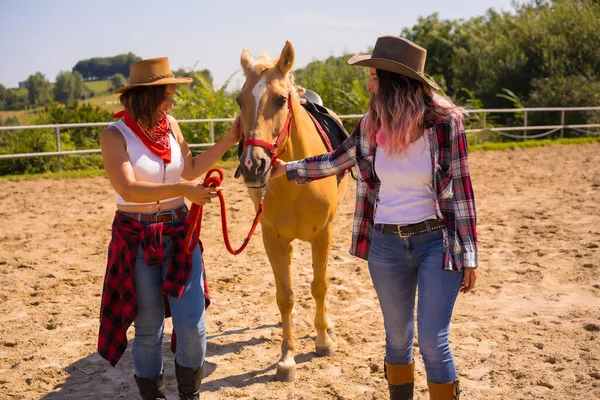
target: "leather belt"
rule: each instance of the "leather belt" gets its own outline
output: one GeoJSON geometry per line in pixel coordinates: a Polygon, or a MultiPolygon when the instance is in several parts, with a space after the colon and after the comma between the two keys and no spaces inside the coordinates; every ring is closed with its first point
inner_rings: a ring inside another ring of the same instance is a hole
{"type": "Polygon", "coordinates": [[[140,222],[152,222],[156,223],[160,222],[167,223],[179,220],[186,220],[188,213],[188,207],[184,205],[174,209],[166,210],[155,213],[137,213],[133,212],[117,211],[121,214],[127,217],[131,218],[140,222]]]}
{"type": "Polygon", "coordinates": [[[444,221],[440,219],[431,219],[418,223],[406,225],[386,224],[378,223],[374,224],[374,229],[381,232],[386,233],[396,234],[401,237],[405,238],[443,228],[445,227],[444,221]]]}

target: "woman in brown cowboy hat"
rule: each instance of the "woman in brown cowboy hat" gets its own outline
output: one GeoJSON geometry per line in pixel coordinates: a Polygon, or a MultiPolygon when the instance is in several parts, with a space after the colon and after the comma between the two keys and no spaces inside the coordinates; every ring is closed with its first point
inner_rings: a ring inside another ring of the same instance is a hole
{"type": "Polygon", "coordinates": [[[201,249],[198,245],[189,255],[185,250],[187,208],[183,198],[200,205],[210,202],[221,188],[205,188],[198,179],[233,145],[241,139],[238,119],[226,135],[209,150],[194,157],[184,139],[177,121],[166,112],[172,108],[176,84],[189,83],[191,78],[175,78],[166,57],[139,61],[131,65],[128,85],[116,90],[125,109],[114,116],[120,119],[101,132],[100,141],[106,173],[116,193],[117,210],[114,218],[101,306],[101,321],[98,342],[98,352],[114,366],[127,348],[127,328],[134,322],[135,332],[132,355],[137,385],[143,399],[167,399],[162,390],[164,383],[162,343],[165,316],[172,315],[174,331],[171,342],[176,354],[175,369],[180,399],[198,399],[206,347],[204,311],[209,302],[204,277],[201,249]]]}
{"type": "Polygon", "coordinates": [[[418,340],[427,375],[430,400],[459,399],[457,373],[448,341],[449,327],[454,304],[459,292],[468,293],[476,282],[477,244],[475,204],[468,166],[466,137],[462,122],[464,111],[438,92],[436,83],[424,74],[426,50],[404,38],[392,36],[379,37],[372,54],[354,56],[348,62],[352,65],[370,67],[368,87],[372,94],[367,113],[349,138],[333,152],[307,159],[286,163],[279,160],[273,167],[272,178],[287,174],[287,179],[302,183],[340,173],[354,165],[358,166],[357,198],[351,254],[367,260],[372,280],[380,302],[386,334],[384,370],[389,384],[390,399],[403,400],[413,399],[414,377],[413,347],[415,298],[418,287],[418,340]]]}

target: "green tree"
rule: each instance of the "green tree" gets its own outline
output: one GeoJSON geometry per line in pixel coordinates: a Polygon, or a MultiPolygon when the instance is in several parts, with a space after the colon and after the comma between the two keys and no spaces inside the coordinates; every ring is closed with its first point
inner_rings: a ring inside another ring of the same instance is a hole
{"type": "Polygon", "coordinates": [[[35,105],[45,105],[49,103],[52,99],[51,86],[49,81],[45,77],[41,72],[37,72],[34,74],[29,76],[27,80],[28,99],[30,104],[35,105]]]}
{"type": "Polygon", "coordinates": [[[455,52],[461,47],[461,36],[460,34],[461,22],[453,20],[440,20],[438,13],[435,13],[427,17],[419,17],[418,23],[411,28],[404,28],[401,35],[427,49],[427,54],[426,73],[432,76],[441,87],[446,91],[450,88],[456,91],[455,82],[455,75],[453,69],[453,60],[455,56],[455,52]]]}
{"type": "Polygon", "coordinates": [[[530,3],[517,7],[515,14],[490,11],[484,20],[464,25],[465,34],[468,38],[468,46],[455,57],[454,68],[462,85],[473,89],[484,101],[487,107],[496,107],[505,105],[501,99],[494,97],[503,89],[509,89],[521,98],[527,99],[532,92],[534,80],[557,76],[580,76],[588,80],[595,80],[600,63],[600,54],[596,44],[600,39],[600,7],[592,2],[583,0],[555,0],[551,2],[530,3]]]}
{"type": "Polygon", "coordinates": [[[28,104],[28,94],[27,90],[11,88],[6,90],[4,101],[4,106],[6,110],[21,110],[25,109],[28,104]]]}
{"type": "Polygon", "coordinates": [[[111,78],[111,82],[113,89],[117,89],[127,84],[127,81],[124,75],[120,73],[115,73],[111,78]]]}
{"type": "MultiPolygon", "coordinates": [[[[428,49],[427,71],[438,80],[445,79],[447,87],[446,92],[463,104],[477,98],[488,108],[514,107],[516,98],[519,104],[528,106],[558,104],[563,106],[576,105],[598,105],[597,99],[587,88],[594,88],[599,80],[597,72],[600,68],[600,53],[597,44],[600,40],[600,2],[587,0],[534,0],[522,4],[515,3],[513,12],[497,12],[490,9],[485,15],[465,20],[440,20],[436,14],[420,19],[417,25],[403,31],[404,36],[428,49]]],[[[550,124],[556,121],[556,115],[532,113],[530,123],[550,124]]],[[[498,117],[498,122],[504,124],[518,123],[519,115],[504,114],[498,117]]]]}
{"type": "Polygon", "coordinates": [[[180,68],[173,72],[176,77],[192,77],[193,81],[192,85],[203,85],[208,83],[213,84],[213,78],[211,72],[207,69],[200,70],[196,71],[180,68]],[[203,77],[201,82],[199,77],[203,77]]]}
{"type": "Polygon", "coordinates": [[[114,74],[119,73],[125,76],[129,76],[129,65],[142,59],[140,57],[130,52],[126,54],[122,54],[112,57],[98,57],[79,61],[73,68],[73,71],[79,72],[85,80],[95,80],[110,79],[114,74]]]}
{"type": "MultiPolygon", "coordinates": [[[[179,86],[177,93],[175,111],[175,116],[180,119],[202,119],[235,117],[239,112],[235,97],[236,93],[230,93],[227,90],[231,77],[219,88],[215,88],[211,79],[210,80],[202,70],[197,72],[189,72],[185,75],[192,77],[193,81],[192,86],[179,86]]],[[[210,128],[209,124],[181,124],[182,133],[189,143],[206,143],[210,142],[210,128]]],[[[225,134],[231,125],[231,123],[215,123],[214,128],[215,139],[217,140],[225,134]]]]}
{"type": "MultiPolygon", "coordinates": [[[[554,76],[554,77],[535,79],[532,84],[532,91],[528,100],[531,107],[575,107],[596,106],[600,104],[600,80],[588,80],[581,76],[554,76]]],[[[600,111],[570,111],[565,114],[565,124],[573,124],[600,123],[600,111]]],[[[529,121],[531,125],[555,125],[561,123],[561,112],[530,113],[529,121]]],[[[566,136],[578,135],[579,131],[573,130],[566,130],[566,136]]],[[[559,134],[558,131],[555,136],[559,134]]]]}
{"type": "Polygon", "coordinates": [[[76,100],[81,98],[83,95],[84,88],[82,76],[79,72],[72,72],[62,71],[57,76],[55,85],[53,89],[55,100],[64,104],[71,104],[76,100]]]}
{"type": "Polygon", "coordinates": [[[7,90],[6,87],[1,84],[0,85],[0,110],[1,110],[5,109],[6,105],[5,101],[6,97],[7,90]]]}
{"type": "MultiPolygon", "coordinates": [[[[112,121],[111,113],[96,106],[84,105],[75,102],[65,106],[55,103],[51,103],[43,109],[30,124],[34,125],[98,122],[112,121]]],[[[56,151],[56,138],[54,129],[34,129],[21,131],[4,131],[0,138],[0,154],[28,153],[56,151]]],[[[99,148],[99,134],[105,127],[70,128],[62,128],[60,132],[61,142],[61,150],[76,150],[99,148]]],[[[31,158],[0,160],[0,175],[55,171],[57,167],[57,159],[53,157],[36,157],[31,158]]],[[[101,156],[97,155],[81,156],[63,157],[63,169],[93,169],[102,168],[101,156]]]]}
{"type": "Polygon", "coordinates": [[[365,68],[355,68],[348,66],[347,61],[351,55],[347,54],[340,57],[330,57],[323,61],[314,61],[309,63],[305,68],[301,68],[294,71],[296,83],[319,94],[323,100],[324,105],[339,114],[361,113],[365,111],[370,96],[366,87],[368,76],[368,70],[365,68]]]}

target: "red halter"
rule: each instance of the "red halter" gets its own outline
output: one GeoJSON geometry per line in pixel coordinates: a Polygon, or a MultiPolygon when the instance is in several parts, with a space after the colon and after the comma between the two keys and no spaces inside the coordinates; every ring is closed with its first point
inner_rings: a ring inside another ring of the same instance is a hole
{"type": "Polygon", "coordinates": [[[244,140],[243,145],[244,150],[248,146],[253,145],[261,147],[267,150],[271,153],[271,164],[280,156],[285,152],[285,144],[291,133],[291,123],[293,119],[293,114],[291,102],[291,92],[288,98],[288,115],[285,122],[283,127],[274,143],[269,143],[265,141],[258,139],[252,139],[244,140]],[[282,144],[284,145],[283,149],[279,153],[278,151],[282,144]]]}

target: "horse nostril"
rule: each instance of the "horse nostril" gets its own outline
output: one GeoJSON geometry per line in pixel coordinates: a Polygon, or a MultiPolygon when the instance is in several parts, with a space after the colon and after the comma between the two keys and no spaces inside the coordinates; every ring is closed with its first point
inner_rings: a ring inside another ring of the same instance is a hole
{"type": "Polygon", "coordinates": [[[259,162],[256,169],[256,172],[259,176],[264,174],[266,170],[267,166],[267,160],[263,158],[259,160],[259,162]]]}

